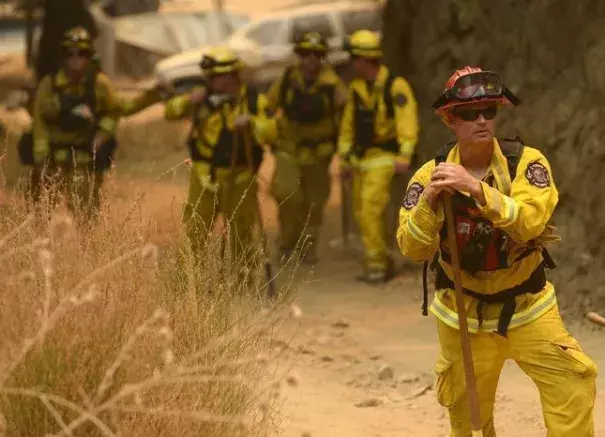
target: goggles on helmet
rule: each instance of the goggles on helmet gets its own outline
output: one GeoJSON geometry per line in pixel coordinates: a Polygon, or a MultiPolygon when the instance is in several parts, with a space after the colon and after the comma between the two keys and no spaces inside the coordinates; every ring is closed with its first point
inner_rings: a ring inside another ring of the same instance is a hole
{"type": "Polygon", "coordinates": [[[486,100],[494,100],[507,101],[516,106],[521,102],[509,89],[505,87],[497,74],[487,71],[482,71],[465,75],[456,80],[452,87],[444,91],[432,106],[436,110],[442,109],[466,102],[486,100]]]}

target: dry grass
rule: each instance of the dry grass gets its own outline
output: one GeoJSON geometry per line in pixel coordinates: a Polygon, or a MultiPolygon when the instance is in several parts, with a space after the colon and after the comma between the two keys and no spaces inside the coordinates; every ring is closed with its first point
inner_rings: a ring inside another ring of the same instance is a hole
{"type": "Polygon", "coordinates": [[[271,332],[284,316],[279,303],[269,307],[262,297],[262,279],[258,278],[256,293],[241,285],[235,276],[224,279],[220,276],[219,238],[210,237],[200,265],[195,266],[178,232],[160,248],[150,243],[154,232],[137,214],[136,199],[127,198],[121,208],[105,211],[94,226],[76,225],[70,215],[59,208],[48,221],[29,215],[23,202],[11,196],[0,205],[0,292],[0,409],[6,436],[190,436],[258,436],[271,434],[275,426],[270,393],[271,332]]]}

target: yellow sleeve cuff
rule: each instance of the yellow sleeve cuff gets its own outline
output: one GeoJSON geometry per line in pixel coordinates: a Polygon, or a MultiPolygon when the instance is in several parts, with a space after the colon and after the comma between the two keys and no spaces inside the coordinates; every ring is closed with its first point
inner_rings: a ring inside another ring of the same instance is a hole
{"type": "Polygon", "coordinates": [[[484,217],[491,221],[497,226],[505,226],[514,222],[517,215],[517,205],[514,199],[501,193],[501,192],[482,181],[481,185],[486,201],[486,205],[483,206],[476,202],[477,205],[484,217]]]}
{"type": "Polygon", "coordinates": [[[101,118],[98,125],[101,130],[106,133],[110,136],[114,136],[117,128],[117,122],[115,119],[108,117],[104,117],[102,118],[101,118]]]}
{"type": "Polygon", "coordinates": [[[425,234],[432,236],[436,236],[439,232],[444,220],[443,208],[439,207],[437,208],[437,212],[433,211],[423,194],[421,195],[417,205],[411,212],[409,218],[415,225],[423,230],[425,234]]]}
{"type": "Polygon", "coordinates": [[[190,100],[188,95],[181,95],[173,98],[166,103],[165,110],[165,118],[169,120],[175,120],[180,118],[184,116],[190,104],[190,100]]]}
{"type": "Polygon", "coordinates": [[[415,142],[409,141],[404,141],[400,143],[400,147],[399,151],[402,158],[406,159],[408,163],[409,162],[414,154],[415,148],[415,142]]]}

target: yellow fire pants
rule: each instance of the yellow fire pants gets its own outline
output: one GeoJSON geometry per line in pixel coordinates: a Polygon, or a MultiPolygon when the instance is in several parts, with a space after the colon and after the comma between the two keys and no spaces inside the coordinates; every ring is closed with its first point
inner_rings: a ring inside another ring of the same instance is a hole
{"type": "MultiPolygon", "coordinates": [[[[513,359],[534,382],[540,393],[544,418],[548,437],[594,437],[593,410],[596,393],[596,382],[597,368],[594,362],[583,352],[578,343],[566,330],[560,317],[558,309],[555,305],[545,315],[533,322],[508,331],[508,339],[492,333],[477,333],[470,336],[484,437],[495,437],[493,410],[498,380],[505,360],[513,359]]],[[[442,322],[438,322],[441,353],[436,365],[437,379],[436,387],[439,404],[449,409],[452,437],[471,437],[470,413],[466,396],[465,378],[459,332],[442,322]]]]}
{"type": "Polygon", "coordinates": [[[278,151],[275,155],[275,171],[272,182],[271,192],[278,204],[281,245],[282,249],[292,250],[296,247],[298,242],[304,243],[305,234],[310,240],[311,245],[309,249],[314,248],[315,244],[319,239],[321,226],[323,221],[324,209],[330,194],[330,180],[329,169],[331,157],[318,158],[315,163],[303,164],[298,163],[292,155],[278,151]]]}
{"type": "Polygon", "coordinates": [[[183,220],[194,254],[200,254],[218,217],[222,212],[226,223],[230,225],[229,240],[230,249],[234,260],[238,263],[244,256],[249,259],[254,251],[252,247],[254,227],[256,221],[257,183],[253,181],[251,172],[247,170],[236,170],[235,177],[231,179],[229,169],[216,169],[216,190],[202,184],[198,173],[192,168],[190,179],[188,197],[184,207],[183,220]]]}
{"type": "Polygon", "coordinates": [[[359,228],[364,248],[366,266],[369,270],[380,271],[385,271],[388,267],[389,260],[388,255],[387,233],[385,223],[385,211],[390,200],[391,184],[394,174],[394,168],[391,164],[374,168],[356,169],[354,175],[352,200],[355,219],[359,228]]]}

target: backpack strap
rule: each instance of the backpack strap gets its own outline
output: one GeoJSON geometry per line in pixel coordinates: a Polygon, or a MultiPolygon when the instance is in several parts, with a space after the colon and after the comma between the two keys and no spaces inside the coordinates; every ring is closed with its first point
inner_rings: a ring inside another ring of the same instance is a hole
{"type": "Polygon", "coordinates": [[[435,165],[439,165],[441,163],[446,161],[449,153],[453,148],[456,144],[456,141],[451,141],[446,144],[439,149],[434,159],[435,163],[435,165]]]}
{"type": "Polygon", "coordinates": [[[507,161],[511,183],[516,177],[518,165],[523,153],[523,151],[525,144],[519,136],[514,137],[516,138],[498,138],[501,150],[507,161]]]}
{"type": "Polygon", "coordinates": [[[258,115],[258,99],[259,93],[257,89],[253,87],[247,87],[246,90],[247,108],[249,113],[253,115],[258,115]]]}
{"type": "Polygon", "coordinates": [[[91,69],[87,74],[85,78],[85,85],[84,98],[86,102],[89,106],[96,118],[97,116],[97,105],[96,84],[98,75],[98,71],[95,69],[91,69]]]}
{"type": "Polygon", "coordinates": [[[383,98],[385,103],[386,109],[386,113],[388,118],[394,118],[394,108],[393,101],[391,93],[393,83],[396,78],[396,76],[390,72],[389,73],[384,83],[383,92],[383,98]]]}
{"type": "Polygon", "coordinates": [[[285,70],[283,75],[281,84],[280,85],[278,98],[279,106],[283,108],[285,103],[285,96],[287,89],[290,84],[290,77],[293,70],[293,66],[288,66],[285,70]]]}

